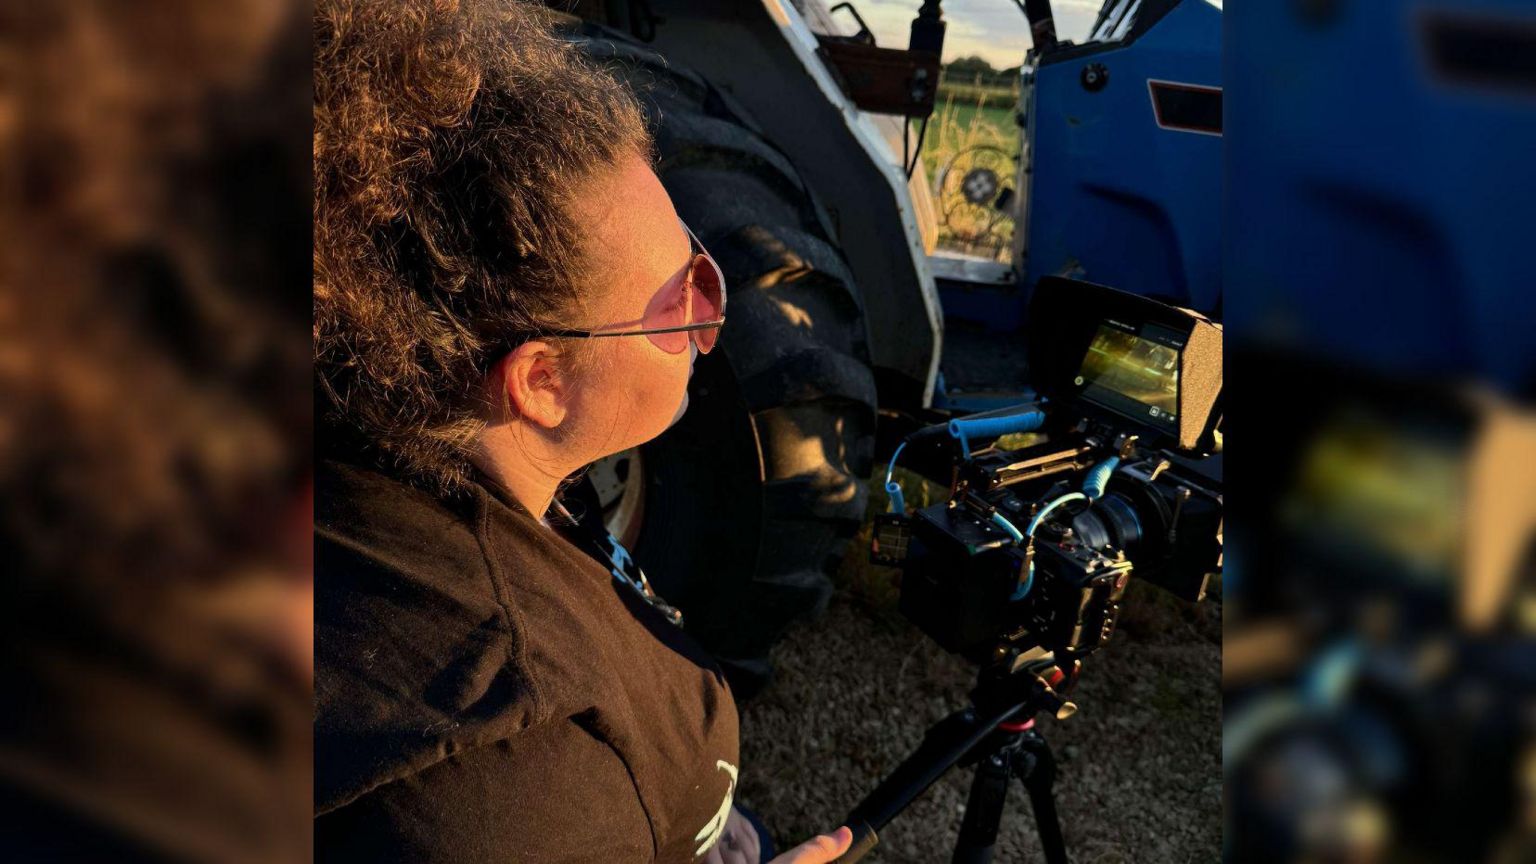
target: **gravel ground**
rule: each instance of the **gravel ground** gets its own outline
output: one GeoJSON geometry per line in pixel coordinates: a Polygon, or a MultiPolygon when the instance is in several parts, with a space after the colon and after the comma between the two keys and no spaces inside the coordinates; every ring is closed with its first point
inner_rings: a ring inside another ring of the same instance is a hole
{"type": "MultiPolygon", "coordinates": [[[[1069,720],[1043,722],[1040,728],[1059,758],[1058,804],[1071,859],[1079,864],[1215,862],[1219,859],[1221,830],[1220,721],[1220,605],[1184,606],[1152,588],[1133,583],[1115,640],[1088,660],[1073,698],[1081,710],[1069,720]]],[[[888,575],[847,577],[824,617],[794,629],[775,652],[777,675],[771,687],[742,710],[742,804],[760,812],[781,849],[836,826],[849,809],[916,746],[927,726],[963,705],[975,671],[931,642],[896,613],[888,575]]],[[[883,862],[948,862],[969,786],[970,770],[951,771],[882,832],[882,843],[867,860],[883,862]]],[[[1021,784],[1011,785],[995,861],[1042,861],[1031,810],[1021,784]]]]}

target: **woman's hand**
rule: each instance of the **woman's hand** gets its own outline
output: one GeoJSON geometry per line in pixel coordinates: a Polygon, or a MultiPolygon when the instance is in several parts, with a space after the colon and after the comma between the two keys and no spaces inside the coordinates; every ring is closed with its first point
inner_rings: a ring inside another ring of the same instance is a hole
{"type": "MultiPolygon", "coordinates": [[[[760,864],[761,845],[756,831],[750,822],[733,806],[720,839],[707,853],[701,864],[760,864]]],[[[852,842],[852,832],[844,826],[830,835],[820,835],[774,858],[769,864],[828,864],[847,851],[852,842]]]]}
{"type": "Polygon", "coordinates": [[[769,864],[829,864],[846,852],[852,846],[853,834],[848,827],[841,827],[829,835],[820,835],[773,859],[769,864]]]}
{"type": "Polygon", "coordinates": [[[759,864],[761,857],[761,849],[760,840],[754,827],[733,805],[720,838],[704,857],[702,864],[759,864]]]}

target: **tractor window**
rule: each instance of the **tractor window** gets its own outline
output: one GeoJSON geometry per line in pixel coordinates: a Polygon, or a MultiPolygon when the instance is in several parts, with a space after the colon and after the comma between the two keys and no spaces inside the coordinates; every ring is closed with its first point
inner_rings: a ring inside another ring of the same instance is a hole
{"type": "Polygon", "coordinates": [[[1142,0],[1116,0],[1111,4],[1106,4],[1104,13],[1097,23],[1087,41],[1092,42],[1115,42],[1123,40],[1130,30],[1142,5],[1142,0]]]}

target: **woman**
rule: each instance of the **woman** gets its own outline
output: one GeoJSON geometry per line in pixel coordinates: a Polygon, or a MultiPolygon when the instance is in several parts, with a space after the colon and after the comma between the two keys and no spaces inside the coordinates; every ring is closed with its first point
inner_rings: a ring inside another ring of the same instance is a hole
{"type": "MultiPolygon", "coordinates": [[[[727,303],[720,271],[680,220],[651,168],[651,143],[636,104],[620,85],[550,33],[544,12],[500,0],[319,0],[315,21],[315,345],[323,460],[317,478],[316,845],[321,861],[758,862],[766,841],[732,804],[738,770],[737,716],[723,678],[614,544],[584,532],[557,501],[562,481],[593,461],[649,441],[682,416],[693,359],[714,347],[727,303]]],[[[843,828],[776,858],[775,862],[829,862],[851,842],[843,828]]]]}

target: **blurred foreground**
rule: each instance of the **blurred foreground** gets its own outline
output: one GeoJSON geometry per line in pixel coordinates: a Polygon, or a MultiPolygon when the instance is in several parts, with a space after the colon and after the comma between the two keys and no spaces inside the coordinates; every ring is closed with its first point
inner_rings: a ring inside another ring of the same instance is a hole
{"type": "Polygon", "coordinates": [[[1520,2],[1414,3],[1374,1],[1235,5],[1227,10],[1226,66],[1228,413],[1230,508],[1227,543],[1223,734],[1227,860],[1237,862],[1536,861],[1536,340],[1536,267],[1527,236],[1536,219],[1536,170],[1529,158],[1536,135],[1536,9],[1520,2]]]}
{"type": "Polygon", "coordinates": [[[0,684],[10,696],[0,730],[0,858],[30,861],[301,861],[310,858],[310,521],[308,26],[305,8],[281,1],[123,3],[10,3],[0,10],[0,44],[7,73],[0,94],[0,151],[5,152],[0,305],[0,542],[7,565],[0,589],[0,684]]]}

